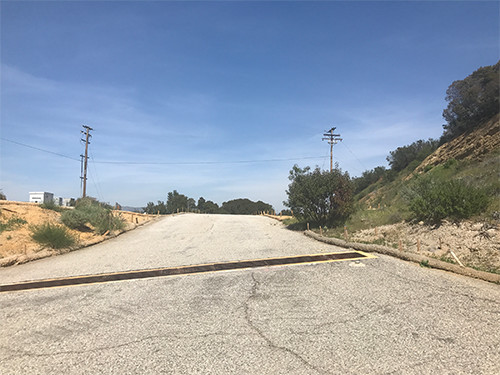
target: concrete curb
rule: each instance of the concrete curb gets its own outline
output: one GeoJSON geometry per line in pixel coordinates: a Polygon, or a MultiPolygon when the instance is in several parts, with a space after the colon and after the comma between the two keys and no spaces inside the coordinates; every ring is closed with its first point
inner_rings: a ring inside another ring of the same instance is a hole
{"type": "Polygon", "coordinates": [[[417,263],[426,262],[429,267],[456,273],[462,275],[475,278],[494,283],[500,284],[500,275],[492,273],[481,271],[466,267],[463,267],[419,254],[404,252],[388,247],[380,245],[356,243],[354,242],[348,242],[340,239],[321,236],[309,230],[304,232],[305,235],[319,241],[341,247],[354,249],[366,252],[374,252],[391,256],[417,263]]]}

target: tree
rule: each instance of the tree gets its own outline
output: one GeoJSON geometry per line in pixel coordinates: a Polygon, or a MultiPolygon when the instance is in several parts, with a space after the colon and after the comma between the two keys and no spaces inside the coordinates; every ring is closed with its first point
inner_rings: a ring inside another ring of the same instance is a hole
{"type": "Polygon", "coordinates": [[[241,199],[236,199],[225,202],[222,204],[221,208],[225,213],[232,214],[246,214],[248,215],[255,214],[262,211],[273,211],[273,207],[269,204],[262,202],[263,201],[254,202],[246,198],[241,199]]]}
{"type": "Polygon", "coordinates": [[[187,201],[187,210],[188,212],[193,210],[197,209],[196,202],[193,198],[188,198],[187,201]]]}
{"type": "Polygon", "coordinates": [[[446,92],[446,100],[448,104],[447,108],[443,111],[443,117],[448,123],[442,126],[445,130],[441,139],[442,144],[458,136],[475,128],[498,113],[499,113],[499,84],[500,78],[499,74],[500,60],[497,64],[480,68],[464,79],[455,81],[450,85],[446,92]]]}
{"type": "Polygon", "coordinates": [[[177,212],[177,210],[181,211],[185,211],[188,207],[188,197],[182,194],[179,194],[175,189],[173,192],[169,192],[167,196],[167,200],[166,205],[167,213],[173,213],[177,212]]]}
{"type": "Polygon", "coordinates": [[[198,199],[198,203],[197,206],[199,210],[203,212],[204,210],[204,208],[206,201],[203,197],[201,197],[198,199]]]}
{"type": "Polygon", "coordinates": [[[419,140],[409,145],[398,147],[395,151],[390,151],[390,155],[386,159],[391,167],[396,173],[404,169],[414,161],[421,162],[429,155],[437,149],[439,142],[431,138],[430,137],[427,141],[423,140],[419,140]]]}
{"type": "Polygon", "coordinates": [[[155,206],[153,202],[148,202],[146,207],[143,208],[144,213],[149,214],[154,214],[158,211],[155,211],[155,206]]]}
{"type": "Polygon", "coordinates": [[[6,196],[0,189],[0,200],[7,200],[6,196]]]}
{"type": "Polygon", "coordinates": [[[149,214],[163,214],[161,215],[167,214],[167,209],[165,203],[161,201],[157,201],[159,202],[155,205],[153,202],[149,202],[146,207],[143,208],[144,213],[149,214]]]}
{"type": "Polygon", "coordinates": [[[353,208],[353,184],[347,172],[343,173],[337,166],[332,172],[326,171],[321,171],[319,167],[312,171],[309,166],[302,169],[295,165],[290,172],[289,178],[291,182],[287,191],[288,201],[284,202],[285,206],[289,207],[297,218],[302,221],[309,221],[314,224],[321,225],[341,225],[347,220],[351,213],[353,208]]]}
{"type": "Polygon", "coordinates": [[[158,201],[156,207],[156,213],[158,213],[162,215],[167,214],[167,208],[164,202],[162,201],[158,201]]]}
{"type": "Polygon", "coordinates": [[[214,214],[221,212],[220,211],[218,204],[214,203],[215,202],[209,200],[207,201],[202,197],[201,196],[198,200],[197,208],[203,213],[214,214]]]}
{"type": "Polygon", "coordinates": [[[215,203],[209,200],[210,201],[206,201],[203,206],[202,212],[210,214],[214,214],[219,213],[220,209],[217,203],[215,203]]]}

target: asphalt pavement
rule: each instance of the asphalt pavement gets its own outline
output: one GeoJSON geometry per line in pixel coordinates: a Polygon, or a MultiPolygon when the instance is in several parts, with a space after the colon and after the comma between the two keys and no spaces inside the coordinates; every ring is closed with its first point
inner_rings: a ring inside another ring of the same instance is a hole
{"type": "MultiPolygon", "coordinates": [[[[426,268],[378,254],[377,258],[310,264],[302,264],[153,278],[45,289],[0,293],[0,374],[10,374],[324,374],[500,374],[500,286],[441,271],[426,268]]],[[[265,217],[202,215],[193,214],[165,218],[104,243],[71,253],[0,270],[0,285],[25,280],[238,260],[345,251],[287,230],[279,223],[265,217]]]]}

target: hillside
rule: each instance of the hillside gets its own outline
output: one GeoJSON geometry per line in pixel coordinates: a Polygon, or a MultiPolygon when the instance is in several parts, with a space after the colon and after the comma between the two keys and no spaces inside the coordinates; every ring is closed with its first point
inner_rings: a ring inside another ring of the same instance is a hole
{"type": "Polygon", "coordinates": [[[469,133],[461,135],[451,141],[444,144],[429,156],[419,165],[415,171],[419,174],[430,167],[446,163],[449,159],[479,161],[500,150],[500,114],[498,114],[488,121],[482,126],[469,133]]]}
{"type": "MultiPolygon", "coordinates": [[[[419,252],[453,263],[457,263],[451,252],[457,256],[465,265],[490,272],[500,273],[500,178],[500,132],[499,115],[494,117],[472,131],[444,144],[427,157],[415,168],[410,166],[391,178],[384,177],[367,187],[355,197],[356,210],[346,225],[351,240],[370,243],[384,244],[412,252],[419,252]],[[436,226],[413,222],[406,197],[414,185],[416,180],[425,176],[440,181],[459,180],[465,184],[481,188],[490,198],[489,206],[483,213],[470,219],[457,222],[445,221],[436,226]]],[[[337,237],[344,237],[344,228],[334,228],[326,231],[327,235],[337,237]]]]}
{"type": "MultiPolygon", "coordinates": [[[[402,171],[391,181],[385,178],[380,179],[366,188],[355,197],[360,208],[377,209],[381,207],[388,208],[395,206],[399,208],[404,188],[409,185],[416,175],[426,175],[444,179],[460,179],[475,186],[486,188],[491,198],[497,198],[500,191],[500,185],[498,177],[499,170],[500,142],[500,127],[499,116],[498,114],[471,132],[464,134],[449,142],[445,143],[427,157],[417,166],[412,168],[412,165],[402,171]]],[[[492,199],[493,208],[498,206],[498,200],[492,199]]]]}
{"type": "MultiPolygon", "coordinates": [[[[117,235],[119,233],[107,233],[99,235],[91,231],[81,231],[68,229],[69,233],[76,239],[76,244],[70,248],[55,250],[41,245],[34,241],[32,237],[32,229],[36,226],[48,223],[55,225],[61,225],[61,213],[50,209],[43,208],[39,205],[34,203],[0,200],[0,267],[5,266],[22,263],[32,260],[38,259],[74,250],[100,242],[117,235]]],[[[114,215],[119,215],[126,223],[125,230],[129,230],[134,228],[138,225],[150,220],[153,216],[121,211],[114,211],[114,215]]]]}

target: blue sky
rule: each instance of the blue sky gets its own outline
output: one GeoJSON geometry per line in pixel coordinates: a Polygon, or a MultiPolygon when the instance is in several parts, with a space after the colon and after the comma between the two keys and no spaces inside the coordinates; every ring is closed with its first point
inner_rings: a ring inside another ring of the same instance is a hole
{"type": "Polygon", "coordinates": [[[42,2],[1,1],[1,94],[0,187],[10,200],[27,201],[29,191],[48,191],[67,198],[80,196],[80,155],[85,150],[79,139],[82,123],[94,128],[90,149],[88,194],[113,204],[145,206],[148,201],[166,200],[166,193],[175,189],[198,200],[200,196],[218,203],[239,197],[267,201],[280,210],[286,197],[289,171],[294,164],[329,168],[329,145],[321,140],[323,131],[335,125],[344,140],[335,147],[335,160],[354,177],[385,162],[389,151],[416,140],[441,136],[446,88],[455,80],[462,79],[481,66],[492,65],[499,60],[499,3],[495,1],[477,2],[454,1],[438,2],[229,2],[114,2],[42,2]],[[56,155],[25,147],[11,141],[50,151],[56,155]]]}

